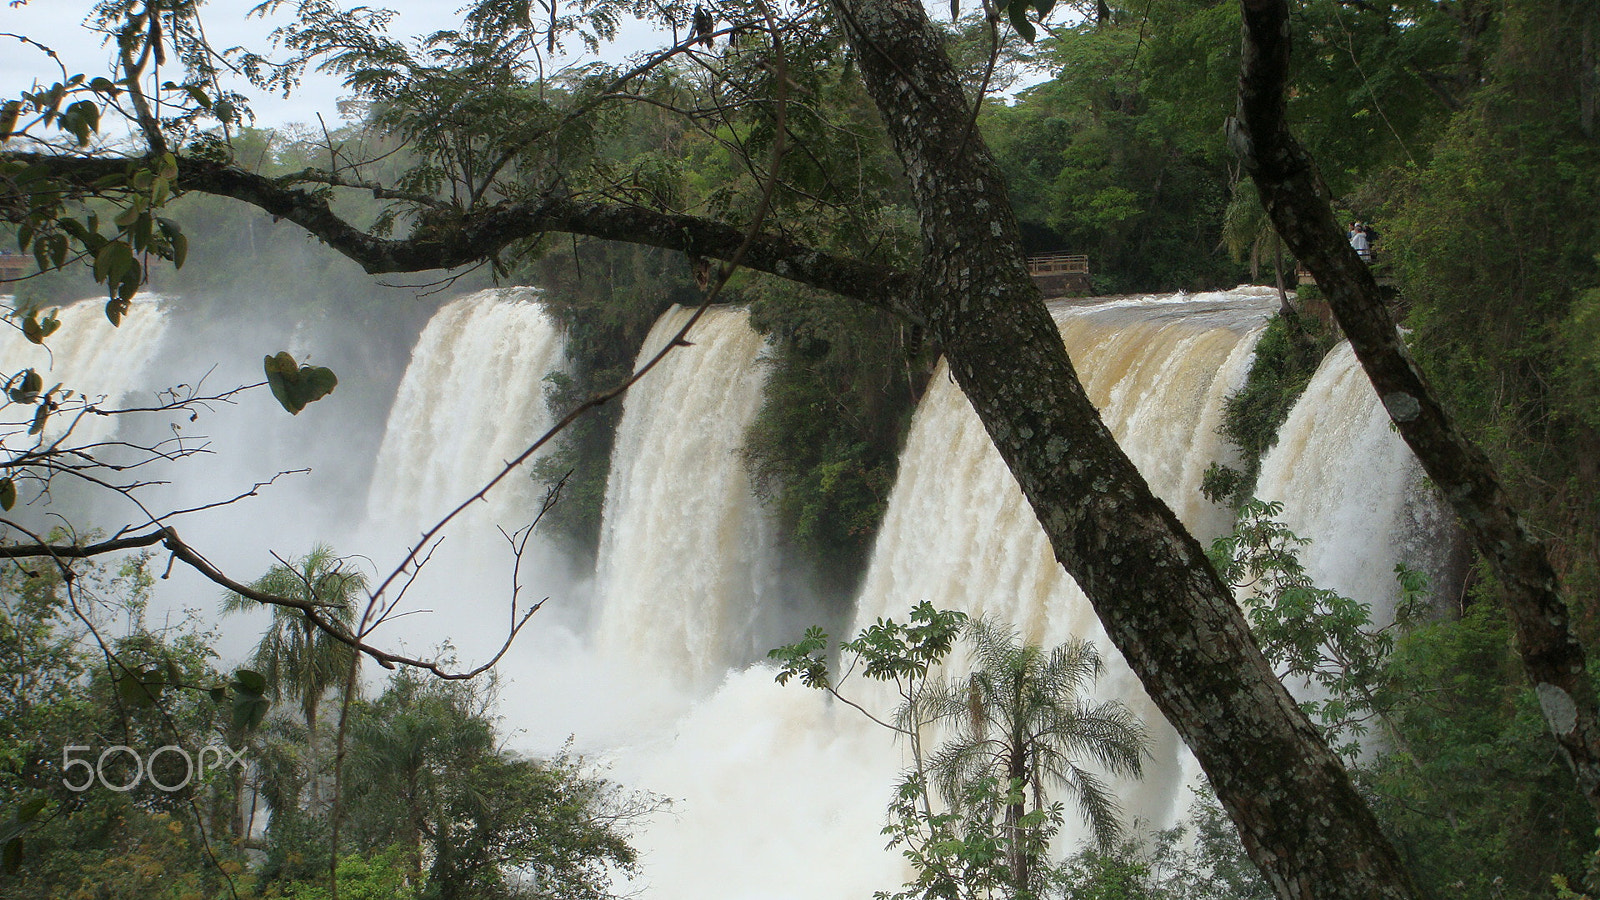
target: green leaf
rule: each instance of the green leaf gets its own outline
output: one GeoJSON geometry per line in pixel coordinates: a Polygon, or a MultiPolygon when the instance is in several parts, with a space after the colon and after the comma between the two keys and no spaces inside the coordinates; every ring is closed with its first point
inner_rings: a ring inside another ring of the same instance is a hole
{"type": "Polygon", "coordinates": [[[122,297],[115,297],[108,301],[105,308],[105,313],[109,322],[114,326],[119,327],[123,319],[131,307],[130,300],[122,297]]]}
{"type": "Polygon", "coordinates": [[[143,283],[142,266],[135,260],[130,262],[128,269],[124,273],[114,298],[119,298],[125,303],[134,297],[143,283]]]}
{"type": "Polygon", "coordinates": [[[266,680],[264,676],[252,670],[240,669],[235,672],[233,684],[237,691],[255,695],[262,695],[266,689],[266,680]]]}
{"type": "Polygon", "coordinates": [[[253,670],[241,669],[236,671],[233,680],[228,687],[232,689],[232,720],[235,728],[246,731],[252,730],[259,725],[270,708],[271,702],[264,696],[267,684],[265,677],[253,670]]]}
{"type": "Polygon", "coordinates": [[[45,796],[36,796],[22,803],[15,816],[17,822],[24,823],[32,821],[47,806],[49,798],[45,796]]]}
{"type": "Polygon", "coordinates": [[[15,504],[17,497],[17,492],[14,480],[8,477],[0,480],[0,510],[8,511],[12,509],[15,504]]]}
{"type": "Polygon", "coordinates": [[[229,698],[228,689],[223,686],[220,686],[209,689],[208,694],[213,702],[220,705],[228,702],[229,698]]]}
{"type": "Polygon", "coordinates": [[[144,211],[146,201],[144,197],[138,195],[131,204],[116,215],[113,220],[116,225],[121,228],[129,228],[144,211]]]}
{"type": "Polygon", "coordinates": [[[191,85],[185,85],[183,90],[203,109],[210,109],[212,105],[211,101],[205,92],[197,86],[191,85]]]}
{"type": "Polygon", "coordinates": [[[1014,28],[1021,37],[1030,44],[1034,42],[1037,34],[1034,26],[1027,18],[1028,0],[1014,0],[1009,7],[1009,19],[1014,28]]]}
{"type": "Polygon", "coordinates": [[[37,401],[42,385],[42,379],[38,372],[31,368],[20,374],[20,382],[15,378],[10,382],[18,385],[9,389],[9,395],[13,402],[24,404],[30,404],[37,401]]]}
{"type": "Polygon", "coordinates": [[[155,705],[164,683],[159,681],[149,682],[145,680],[150,674],[141,670],[126,672],[115,680],[115,684],[119,698],[127,705],[136,708],[143,708],[155,705]]]}
{"type": "Polygon", "coordinates": [[[98,130],[100,111],[98,106],[93,101],[83,100],[71,104],[64,113],[64,123],[63,127],[74,135],[80,145],[87,144],[92,133],[98,130]]]}
{"type": "Polygon", "coordinates": [[[93,269],[95,281],[103,283],[120,281],[123,273],[134,261],[132,249],[126,242],[118,240],[106,243],[96,254],[93,269]]]}
{"type": "Polygon", "coordinates": [[[39,435],[43,431],[51,410],[51,404],[48,402],[41,402],[38,407],[28,431],[29,436],[34,436],[39,435]]]}
{"type": "Polygon", "coordinates": [[[55,316],[53,312],[42,321],[37,318],[37,311],[33,311],[24,319],[22,326],[25,338],[32,343],[41,344],[60,327],[60,322],[55,316]]]}
{"type": "Polygon", "coordinates": [[[89,232],[85,225],[74,218],[68,217],[62,217],[57,223],[61,230],[65,231],[81,242],[87,242],[89,238],[89,232]]]}
{"type": "Polygon", "coordinates": [[[327,367],[298,366],[290,353],[281,352],[264,358],[264,370],[273,395],[286,410],[295,416],[309,404],[331,393],[337,385],[337,376],[327,367]]]}

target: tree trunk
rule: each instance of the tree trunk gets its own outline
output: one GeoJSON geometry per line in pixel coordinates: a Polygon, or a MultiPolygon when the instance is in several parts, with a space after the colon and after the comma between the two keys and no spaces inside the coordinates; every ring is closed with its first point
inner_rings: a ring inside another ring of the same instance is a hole
{"type": "Polygon", "coordinates": [[[1310,269],[1395,425],[1496,574],[1515,632],[1525,671],[1533,684],[1548,725],[1575,770],[1586,800],[1600,813],[1600,730],[1594,689],[1587,676],[1584,650],[1569,629],[1569,615],[1543,545],[1528,532],[1507,498],[1489,459],[1454,426],[1411,359],[1368,267],[1348,245],[1328,203],[1327,191],[1310,158],[1288,131],[1284,94],[1289,58],[1289,14],[1285,0],[1243,0],[1244,47],[1237,117],[1230,125],[1232,141],[1257,185],[1264,206],[1295,256],[1310,269]]]}
{"type": "Polygon", "coordinates": [[[1016,224],[1002,180],[974,127],[970,105],[925,13],[914,0],[835,0],[867,84],[908,174],[920,219],[924,253],[915,305],[949,359],[950,367],[1043,525],[1058,558],[1089,596],[1105,628],[1161,709],[1193,750],[1238,827],[1249,854],[1283,898],[1399,898],[1416,896],[1409,877],[1346,773],[1264,661],[1230,592],[1208,564],[1201,547],[1149,488],[1106,428],[1075,376],[1058,332],[1023,264],[1016,224]]]}
{"type": "Polygon", "coordinates": [[[1019,792],[1015,802],[1008,802],[1005,813],[1005,824],[1012,842],[1010,853],[1011,885],[1014,897],[1030,897],[1029,842],[1024,834],[1021,822],[1025,814],[1026,790],[1028,782],[1025,752],[1013,735],[1012,745],[1008,748],[1007,771],[1007,789],[1014,787],[1019,792]]]}

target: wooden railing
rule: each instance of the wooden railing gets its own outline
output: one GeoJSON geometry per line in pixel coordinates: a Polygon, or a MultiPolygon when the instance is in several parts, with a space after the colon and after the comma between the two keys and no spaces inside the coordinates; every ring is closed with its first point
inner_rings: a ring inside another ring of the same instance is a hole
{"type": "Polygon", "coordinates": [[[1063,253],[1057,253],[1030,257],[1027,261],[1029,272],[1034,275],[1051,274],[1087,274],[1089,270],[1089,256],[1063,253]]]}

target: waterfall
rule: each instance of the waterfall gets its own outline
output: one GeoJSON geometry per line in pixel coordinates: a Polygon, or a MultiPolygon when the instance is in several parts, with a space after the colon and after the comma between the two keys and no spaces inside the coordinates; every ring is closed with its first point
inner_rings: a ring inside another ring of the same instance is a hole
{"type": "MultiPolygon", "coordinates": [[[[1126,812],[1162,827],[1174,821],[1186,806],[1183,789],[1192,768],[1181,745],[1102,630],[1087,599],[1055,560],[1046,536],[963,394],[941,366],[913,419],[896,482],[863,585],[852,633],[883,616],[904,621],[909,608],[920,601],[1014,624],[1025,641],[1050,647],[1075,636],[1093,641],[1108,665],[1094,693],[1126,702],[1148,726],[1153,737],[1146,779],[1117,786],[1126,812]]],[[[1245,288],[1223,294],[1144,298],[1089,304],[1057,305],[1052,310],[1080,379],[1113,433],[1155,491],[1197,535],[1206,540],[1229,526],[1229,513],[1204,500],[1198,489],[1206,467],[1227,452],[1217,431],[1223,399],[1244,381],[1255,340],[1276,299],[1270,290],[1245,288]]],[[[1069,838],[1077,819],[1068,817],[1069,838]]]]}
{"type": "MultiPolygon", "coordinates": [[[[603,518],[597,578],[601,602],[598,634],[603,650],[645,668],[699,682],[751,657],[755,618],[768,599],[770,529],[755,500],[740,452],[745,432],[759,408],[766,373],[758,361],[764,344],[742,309],[711,308],[667,357],[627,393],[612,459],[603,518]]],[[[674,306],[657,321],[640,350],[638,366],[650,360],[688,320],[694,310],[674,306]]]]}
{"type": "MultiPolygon", "coordinates": [[[[61,324],[42,346],[26,341],[18,327],[6,327],[0,339],[0,372],[7,378],[30,366],[41,374],[46,391],[56,383],[99,404],[115,406],[143,385],[141,380],[169,325],[158,298],[146,295],[136,298],[119,327],[111,325],[104,313],[104,299],[83,300],[61,308],[55,313],[61,324]]],[[[58,436],[71,421],[75,444],[103,440],[115,432],[117,418],[89,415],[75,421],[60,415],[47,426],[46,437],[58,436]]]]}
{"type": "MultiPolygon", "coordinates": [[[[572,627],[541,614],[500,668],[516,685],[502,711],[535,753],[552,750],[575,731],[583,751],[606,760],[619,782],[672,797],[677,805],[639,836],[646,889],[657,898],[862,896],[898,886],[909,873],[878,831],[906,750],[882,729],[818,691],[774,684],[770,667],[746,665],[757,652],[800,634],[761,635],[758,622],[784,601],[772,572],[772,528],[752,493],[739,450],[765,384],[762,341],[741,309],[716,308],[624,400],[605,499],[592,630],[572,627]]],[[[1015,623],[1025,640],[1050,646],[1074,636],[1093,640],[1108,663],[1095,695],[1123,700],[1139,714],[1154,736],[1145,780],[1114,785],[1127,814],[1162,828],[1184,815],[1197,768],[1104,634],[1086,599],[1054,560],[1049,543],[966,400],[941,365],[914,416],[887,510],[846,637],[880,616],[900,619],[920,600],[1015,623]]],[[[1224,398],[1243,382],[1256,338],[1278,300],[1270,288],[1242,288],[1224,293],[1093,300],[1054,305],[1051,310],[1088,394],[1150,485],[1203,541],[1227,529],[1232,515],[1200,496],[1200,479],[1211,461],[1233,461],[1218,429],[1224,398]]],[[[555,326],[525,290],[477,294],[445,306],[423,332],[393,407],[368,500],[369,519],[416,531],[472,492],[548,425],[540,379],[563,362],[555,326]]],[[[1264,465],[1260,492],[1286,501],[1289,525],[1319,542],[1307,556],[1316,576],[1355,595],[1367,588],[1337,579],[1351,573],[1388,585],[1393,560],[1426,543],[1435,519],[1426,504],[1390,501],[1421,490],[1414,466],[1392,435],[1346,349],[1325,361],[1264,465]]],[[[503,605],[451,601],[487,566],[445,568],[455,580],[426,601],[448,611],[452,636],[503,635],[503,605]]],[[[474,517],[522,525],[537,498],[520,477],[518,486],[480,505],[474,517]]],[[[691,312],[674,307],[656,323],[639,354],[641,364],[667,343],[691,312]]],[[[1082,834],[1070,813],[1062,850],[1082,834]]]]}
{"type": "MultiPolygon", "coordinates": [[[[553,424],[545,399],[545,376],[565,366],[564,344],[556,322],[537,302],[538,292],[530,287],[484,290],[449,302],[434,315],[419,337],[390,410],[368,493],[365,530],[351,541],[358,548],[370,546],[381,578],[398,562],[402,550],[501,472],[506,462],[520,455],[553,424]]],[[[570,608],[574,593],[569,569],[554,547],[534,536],[519,564],[505,536],[531,524],[544,496],[525,465],[500,482],[484,501],[472,504],[442,532],[442,540],[424,550],[427,561],[417,582],[406,589],[397,619],[378,633],[378,639],[457,657],[466,668],[481,662],[497,651],[508,633],[513,596],[523,609],[545,597],[567,601],[542,614],[541,623],[570,608]]],[[[508,657],[503,668],[508,682],[522,669],[508,657]]]]}
{"type": "MultiPolygon", "coordinates": [[[[537,291],[525,288],[483,290],[451,302],[435,314],[421,334],[392,406],[368,496],[368,520],[410,531],[411,539],[483,486],[553,424],[544,399],[545,375],[564,367],[563,341],[554,321],[536,301],[537,291]]],[[[489,497],[489,503],[469,508],[468,518],[479,527],[502,526],[511,531],[529,524],[542,496],[524,471],[505,479],[489,497]]]]}
{"type": "Polygon", "coordinates": [[[1315,584],[1372,605],[1376,622],[1391,622],[1398,589],[1393,572],[1398,562],[1429,574],[1436,585],[1445,582],[1455,541],[1451,514],[1427,486],[1419,464],[1399,436],[1348,343],[1329,352],[1279,431],[1277,444],[1264,456],[1255,495],[1285,504],[1281,518],[1294,534],[1312,540],[1299,554],[1315,584]]]}

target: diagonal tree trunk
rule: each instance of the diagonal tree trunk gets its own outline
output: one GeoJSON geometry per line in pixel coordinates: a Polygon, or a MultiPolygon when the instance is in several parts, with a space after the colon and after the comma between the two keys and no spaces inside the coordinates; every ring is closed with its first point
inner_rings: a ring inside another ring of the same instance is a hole
{"type": "Polygon", "coordinates": [[[1389,415],[1498,578],[1526,673],[1534,686],[1547,723],[1575,771],[1581,789],[1593,809],[1600,813],[1600,728],[1594,688],[1586,674],[1585,651],[1569,628],[1569,614],[1543,544],[1527,530],[1507,497],[1490,460],[1455,427],[1409,355],[1370,270],[1350,247],[1331,211],[1326,190],[1312,160],[1287,129],[1285,92],[1290,46],[1286,0],[1243,0],[1244,43],[1238,111],[1229,132],[1279,233],[1314,276],[1389,415]]]}
{"type": "Polygon", "coordinates": [[[1395,898],[1416,896],[1407,874],[1344,770],[1262,659],[1230,592],[1211,568],[1198,543],[1148,487],[1112,437],[1077,380],[1054,325],[1024,265],[1016,225],[1003,182],[972,122],[972,109],[922,7],[913,0],[835,0],[867,84],[909,176],[920,219],[924,257],[914,306],[941,345],[960,384],[1037,514],[1060,561],[1089,595],[1111,638],[1197,756],[1241,832],[1247,850],[1283,898],[1395,898]]]}

